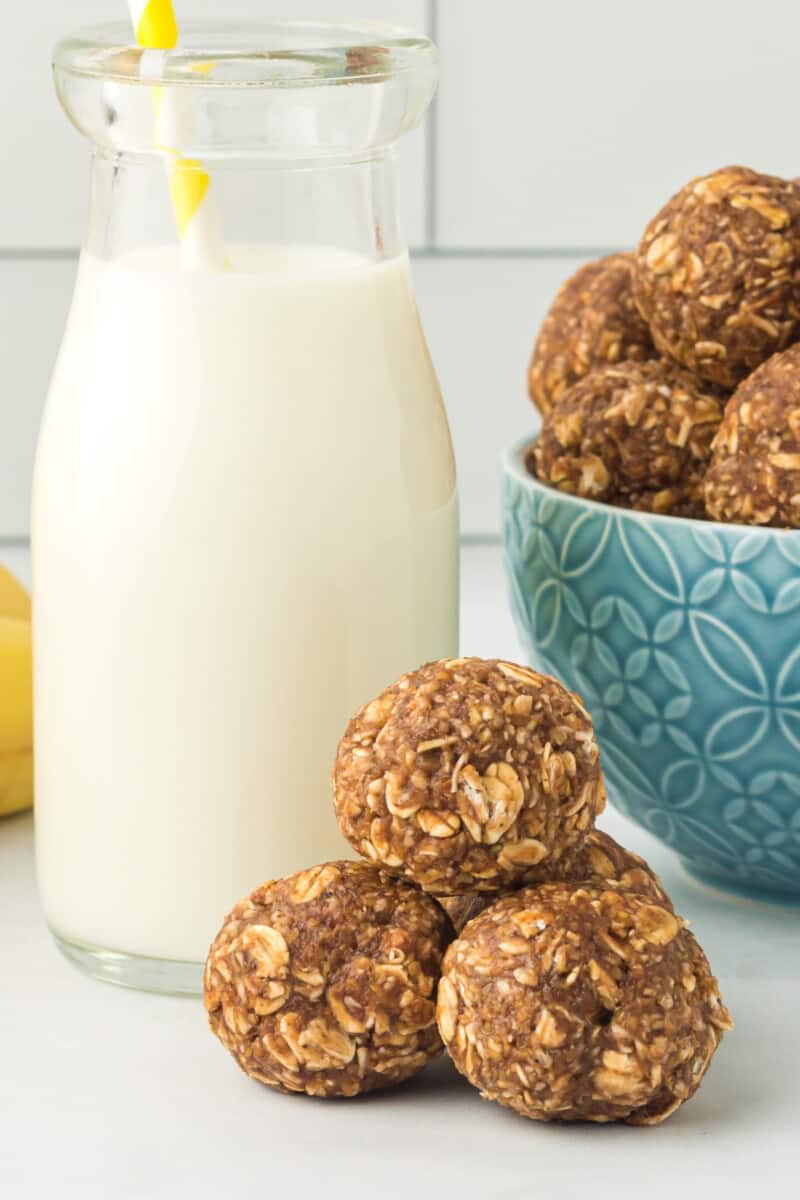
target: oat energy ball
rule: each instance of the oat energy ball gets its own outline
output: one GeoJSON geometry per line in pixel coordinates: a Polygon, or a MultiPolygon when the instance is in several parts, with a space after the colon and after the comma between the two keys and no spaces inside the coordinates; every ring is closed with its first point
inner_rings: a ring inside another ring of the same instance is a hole
{"type": "MultiPolygon", "coordinates": [[[[605,832],[595,828],[590,830],[584,842],[575,855],[563,858],[555,865],[551,879],[544,882],[565,881],[576,883],[587,882],[597,887],[636,892],[650,897],[656,902],[671,910],[672,903],[659,878],[646,861],[621,845],[605,832]]],[[[460,932],[467,923],[502,897],[488,893],[476,893],[453,897],[436,897],[448,915],[456,931],[460,932]]]]}
{"type": "Polygon", "coordinates": [[[720,521],[799,528],[800,524],[800,348],[799,344],[772,357],[743,382],[728,401],[720,428],[714,441],[711,465],[705,479],[705,501],[709,515],[720,521]]]}
{"type": "Polygon", "coordinates": [[[561,879],[571,882],[587,882],[597,887],[623,891],[628,891],[647,896],[662,906],[672,910],[672,903],[659,877],[646,860],[624,847],[608,834],[595,828],[589,834],[584,845],[569,865],[561,879]]]}
{"type": "Polygon", "coordinates": [[[542,413],[546,413],[568,388],[597,366],[630,359],[641,360],[656,356],[649,330],[639,313],[633,299],[633,254],[617,253],[585,264],[562,285],[541,327],[529,369],[529,391],[532,399],[542,413]]]}
{"type": "Polygon", "coordinates": [[[403,876],[436,896],[497,889],[544,877],[563,856],[575,852],[605,804],[605,792],[592,722],[579,700],[555,679],[503,661],[471,658],[433,662],[402,678],[355,714],[341,742],[334,770],[335,805],[340,828],[357,851],[391,873],[403,876]]]}
{"type": "Polygon", "coordinates": [[[396,1084],[416,1073],[442,1050],[435,1023],[435,992],[442,956],[452,932],[445,916],[431,898],[388,877],[367,863],[331,862],[261,886],[232,909],[210,950],[204,974],[205,1004],[211,1029],[248,1075],[277,1089],[319,1096],[350,1096],[396,1084]]]}
{"type": "Polygon", "coordinates": [[[591,886],[555,883],[522,890],[501,900],[472,921],[446,953],[438,996],[438,1021],[443,1040],[457,1068],[485,1096],[536,1120],[624,1120],[633,1124],[657,1124],[694,1094],[724,1031],[732,1027],[703,951],[678,917],[646,896],[591,886]]]}
{"type": "Polygon", "coordinates": [[[634,277],[634,295],[641,314],[648,323],[656,347],[703,378],[731,389],[765,359],[788,345],[800,334],[800,192],[795,183],[734,165],[693,180],[677,193],[648,225],[637,250],[634,277]]]}
{"type": "Polygon", "coordinates": [[[703,512],[702,482],[722,413],[722,403],[708,387],[697,383],[690,374],[665,358],[642,363],[629,362],[598,368],[568,390],[546,415],[532,455],[534,473],[543,482],[562,491],[611,504],[656,512],[690,515],[703,512]]]}

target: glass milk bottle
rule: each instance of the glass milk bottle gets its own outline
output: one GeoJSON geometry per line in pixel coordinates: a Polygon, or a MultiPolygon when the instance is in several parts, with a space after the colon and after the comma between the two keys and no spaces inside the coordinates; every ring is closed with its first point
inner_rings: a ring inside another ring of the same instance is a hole
{"type": "Polygon", "coordinates": [[[353,710],[407,669],[457,651],[457,499],[448,424],[420,322],[395,208],[392,144],[421,119],[435,87],[436,57],[432,43],[392,28],[291,22],[189,29],[180,49],[166,53],[132,51],[125,26],[108,26],[62,42],[54,55],[58,94],[72,122],[92,141],[91,208],[74,298],[43,421],[35,473],[33,517],[36,823],[39,886],[47,921],[61,949],[89,973],[124,984],[173,991],[200,990],[200,964],[225,913],[237,899],[265,879],[349,853],[333,818],[329,777],[336,745],[353,710]],[[200,202],[204,225],[185,211],[186,196],[200,202]],[[190,186],[175,185],[179,165],[190,186]]]}

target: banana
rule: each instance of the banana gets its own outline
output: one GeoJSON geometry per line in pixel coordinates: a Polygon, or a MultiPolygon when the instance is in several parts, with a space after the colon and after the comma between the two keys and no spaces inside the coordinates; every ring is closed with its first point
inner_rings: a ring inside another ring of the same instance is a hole
{"type": "Polygon", "coordinates": [[[31,750],[22,752],[0,755],[0,818],[31,807],[33,800],[33,755],[31,750]]]}
{"type": "Polygon", "coordinates": [[[0,617],[5,616],[31,621],[31,600],[26,590],[6,568],[0,565],[0,617]]]}
{"type": "Polygon", "coordinates": [[[0,817],[30,807],[33,801],[33,751],[31,605],[27,592],[5,568],[0,567],[0,817]]]}
{"type": "Polygon", "coordinates": [[[14,618],[0,617],[0,755],[32,749],[32,667],[31,628],[30,623],[14,618]]]}

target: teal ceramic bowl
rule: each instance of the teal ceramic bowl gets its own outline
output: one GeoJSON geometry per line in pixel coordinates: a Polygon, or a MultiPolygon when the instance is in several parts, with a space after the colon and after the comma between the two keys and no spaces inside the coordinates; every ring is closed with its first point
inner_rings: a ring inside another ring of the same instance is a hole
{"type": "Polygon", "coordinates": [[[514,616],[531,664],[562,679],[582,696],[596,724],[611,801],[621,810],[673,848],[690,872],[705,882],[746,894],[800,902],[800,532],[724,525],[627,511],[559,493],[530,477],[523,464],[528,439],[508,450],[503,463],[504,540],[514,616]]]}

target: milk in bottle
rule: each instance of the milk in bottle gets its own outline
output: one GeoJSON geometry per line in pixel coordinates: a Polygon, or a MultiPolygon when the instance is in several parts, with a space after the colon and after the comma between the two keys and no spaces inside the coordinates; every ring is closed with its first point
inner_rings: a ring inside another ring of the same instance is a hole
{"type": "MultiPolygon", "coordinates": [[[[134,224],[148,192],[136,183],[139,163],[110,162],[106,151],[95,159],[94,227],[81,260],[73,304],[45,413],[37,458],[33,513],[38,877],[46,917],[61,947],[84,968],[107,979],[169,990],[195,990],[209,943],[232,903],[261,881],[351,853],[336,827],[328,782],[336,745],[353,710],[407,669],[457,651],[457,501],[447,420],[416,307],[407,256],[394,229],[383,163],[324,165],[299,181],[286,166],[268,166],[255,182],[265,193],[267,239],[228,242],[226,270],[188,271],[177,244],[135,236],[108,252],[109,230],[134,224]],[[290,222],[275,219],[283,171],[286,189],[307,189],[307,241],[294,204],[290,222]],[[357,212],[327,237],[324,197],[357,212]]],[[[226,234],[255,225],[252,202],[240,222],[231,196],[254,189],[223,162],[211,165],[214,182],[221,180],[226,234]]]]}

